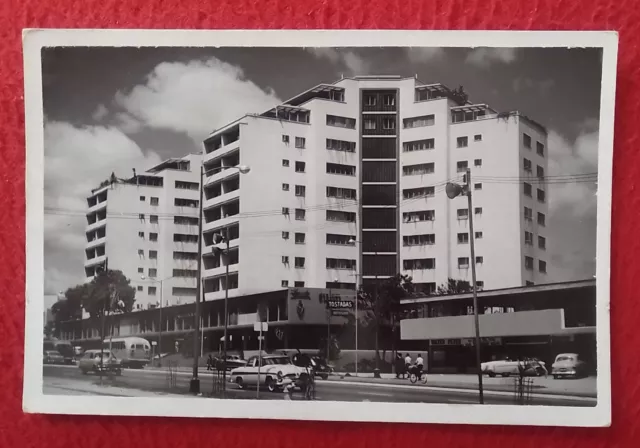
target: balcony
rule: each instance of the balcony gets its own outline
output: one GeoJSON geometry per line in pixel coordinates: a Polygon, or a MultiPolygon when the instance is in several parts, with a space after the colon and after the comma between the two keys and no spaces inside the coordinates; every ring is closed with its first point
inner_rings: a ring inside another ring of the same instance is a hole
{"type": "Polygon", "coordinates": [[[106,243],[106,235],[102,235],[104,236],[98,237],[90,241],[86,244],[85,249],[91,249],[100,246],[104,246],[106,243]]]}
{"type": "MultiPolygon", "coordinates": [[[[207,269],[203,266],[203,278],[211,278],[218,277],[226,275],[226,267],[222,262],[219,266],[207,269]]],[[[238,263],[229,265],[229,274],[238,274],[239,265],[238,263]]]]}
{"type": "Polygon", "coordinates": [[[91,214],[99,211],[106,208],[107,206],[107,201],[106,196],[105,194],[104,200],[101,202],[96,203],[96,204],[89,207],[87,214],[91,214]]]}
{"type": "Polygon", "coordinates": [[[106,259],[106,254],[94,257],[90,259],[85,259],[84,266],[85,268],[101,264],[105,264],[104,263],[106,259]]]}

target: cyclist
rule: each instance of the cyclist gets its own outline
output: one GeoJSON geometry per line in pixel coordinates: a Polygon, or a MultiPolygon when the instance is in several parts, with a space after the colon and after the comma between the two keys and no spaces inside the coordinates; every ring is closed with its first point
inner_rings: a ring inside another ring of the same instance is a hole
{"type": "Polygon", "coordinates": [[[422,375],[422,373],[424,366],[424,361],[420,353],[417,355],[416,364],[416,376],[420,379],[422,375]]]}

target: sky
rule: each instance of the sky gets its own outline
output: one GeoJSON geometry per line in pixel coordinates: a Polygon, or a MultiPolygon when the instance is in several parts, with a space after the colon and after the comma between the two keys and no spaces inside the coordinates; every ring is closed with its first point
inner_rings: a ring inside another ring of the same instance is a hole
{"type": "MultiPolygon", "coordinates": [[[[200,151],[203,138],[213,130],[248,113],[259,113],[320,83],[332,83],[343,76],[385,74],[416,76],[424,83],[442,83],[451,87],[463,86],[473,103],[486,103],[498,111],[517,110],[548,127],[549,176],[596,172],[601,70],[600,49],[426,48],[45,48],[42,53],[45,142],[45,294],[55,294],[84,281],[84,262],[86,195],[113,172],[121,178],[132,174],[132,167],[140,172],[163,159],[200,151]]],[[[596,210],[595,183],[549,185],[548,245],[549,282],[587,279],[595,275],[596,210]]]]}

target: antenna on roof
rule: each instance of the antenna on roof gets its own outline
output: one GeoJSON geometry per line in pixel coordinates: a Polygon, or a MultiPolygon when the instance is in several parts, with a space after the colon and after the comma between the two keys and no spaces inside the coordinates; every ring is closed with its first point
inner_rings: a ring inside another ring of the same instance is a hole
{"type": "Polygon", "coordinates": [[[417,80],[418,79],[417,72],[414,76],[415,79],[417,80]]]}
{"type": "Polygon", "coordinates": [[[344,75],[345,74],[341,73],[341,79],[344,79],[344,75]]]}

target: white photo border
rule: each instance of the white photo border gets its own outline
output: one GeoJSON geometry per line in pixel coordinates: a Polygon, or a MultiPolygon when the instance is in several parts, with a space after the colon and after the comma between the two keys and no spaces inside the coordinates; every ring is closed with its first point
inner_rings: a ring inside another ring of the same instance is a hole
{"type": "Polygon", "coordinates": [[[248,30],[76,30],[30,29],[23,31],[25,94],[26,154],[26,235],[25,334],[23,410],[28,413],[185,417],[245,418],[333,421],[557,426],[594,427],[611,426],[610,326],[610,249],[614,116],[618,34],[611,31],[444,31],[248,30]],[[89,396],[63,397],[43,394],[41,346],[43,326],[44,265],[43,260],[44,236],[44,126],[41,52],[43,48],[65,46],[100,47],[407,47],[474,47],[601,48],[603,52],[598,157],[596,337],[597,341],[597,406],[588,408],[500,405],[351,402],[314,402],[296,401],[282,402],[247,400],[225,400],[224,406],[217,406],[208,398],[136,398],[89,396]]]}

